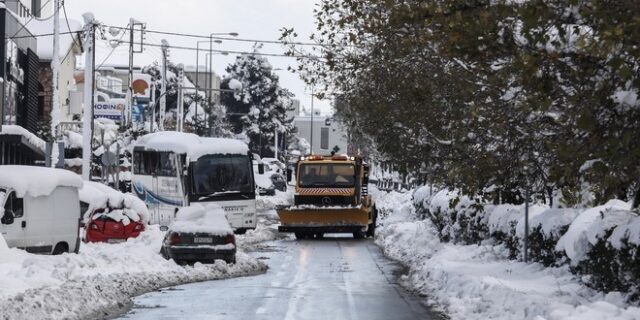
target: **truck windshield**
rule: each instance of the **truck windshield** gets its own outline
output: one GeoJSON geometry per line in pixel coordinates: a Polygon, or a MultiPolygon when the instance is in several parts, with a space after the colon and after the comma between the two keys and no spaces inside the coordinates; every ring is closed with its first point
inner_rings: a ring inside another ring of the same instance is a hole
{"type": "Polygon", "coordinates": [[[248,156],[238,155],[207,155],[200,158],[194,163],[192,173],[192,191],[194,195],[205,196],[214,196],[217,194],[223,194],[236,192],[245,193],[252,192],[253,188],[252,169],[250,160],[248,156]]]}
{"type": "Polygon", "coordinates": [[[300,166],[299,181],[299,186],[304,187],[353,187],[355,179],[355,172],[353,164],[318,163],[320,164],[303,164],[300,166]]]}

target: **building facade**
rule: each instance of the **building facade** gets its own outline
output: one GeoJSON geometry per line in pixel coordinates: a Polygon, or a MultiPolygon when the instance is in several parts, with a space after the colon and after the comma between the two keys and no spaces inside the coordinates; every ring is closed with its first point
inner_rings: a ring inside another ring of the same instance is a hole
{"type": "Polygon", "coordinates": [[[209,100],[209,95],[213,104],[220,104],[220,93],[221,77],[214,72],[215,71],[207,70],[205,66],[200,66],[196,71],[196,66],[189,66],[189,65],[184,68],[185,75],[193,84],[196,87],[205,92],[205,98],[209,100]]]}
{"type": "Polygon", "coordinates": [[[311,115],[299,115],[294,118],[294,124],[297,130],[297,136],[306,140],[311,146],[311,150],[313,154],[328,155],[332,152],[341,153],[348,153],[348,138],[346,129],[340,123],[329,116],[323,115],[316,113],[312,118],[311,115]]]}
{"type": "Polygon", "coordinates": [[[37,54],[37,40],[25,25],[27,18],[30,14],[30,9],[21,2],[14,1],[0,2],[0,34],[4,35],[5,41],[0,42],[0,58],[4,63],[0,63],[0,108],[2,125],[8,125],[5,131],[0,126],[0,147],[2,164],[35,164],[44,160],[44,150],[34,145],[33,140],[25,137],[32,137],[38,130],[38,124],[39,58],[37,54]]]}

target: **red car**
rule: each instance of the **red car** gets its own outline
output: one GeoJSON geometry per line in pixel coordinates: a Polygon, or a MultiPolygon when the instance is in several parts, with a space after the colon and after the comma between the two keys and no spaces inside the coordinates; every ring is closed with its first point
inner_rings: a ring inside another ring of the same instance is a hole
{"type": "Polygon", "coordinates": [[[102,212],[95,212],[86,228],[85,241],[88,242],[103,242],[114,243],[123,242],[130,238],[137,237],[145,228],[144,224],[139,221],[129,221],[129,223],[125,225],[125,220],[118,221],[110,217],[109,215],[102,212]]]}
{"type": "Polygon", "coordinates": [[[145,225],[149,217],[149,212],[144,202],[138,198],[130,194],[126,194],[102,184],[95,182],[85,181],[83,187],[79,193],[80,203],[83,214],[81,220],[85,229],[84,242],[107,242],[112,243],[123,242],[130,238],[136,237],[145,230],[145,225]]]}

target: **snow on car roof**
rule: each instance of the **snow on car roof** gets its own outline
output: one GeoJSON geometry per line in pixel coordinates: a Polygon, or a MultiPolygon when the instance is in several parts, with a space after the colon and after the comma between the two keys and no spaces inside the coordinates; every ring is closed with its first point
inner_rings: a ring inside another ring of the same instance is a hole
{"type": "Polygon", "coordinates": [[[27,194],[33,197],[45,196],[50,194],[54,191],[56,187],[63,186],[81,188],[83,184],[81,177],[73,172],[67,170],[51,168],[31,166],[7,165],[0,165],[0,186],[7,188],[11,188],[15,190],[18,197],[23,197],[27,194]]]}
{"type": "Polygon", "coordinates": [[[169,231],[189,233],[205,233],[217,236],[224,236],[234,234],[227,220],[223,209],[217,204],[212,203],[205,206],[198,204],[192,204],[191,206],[182,208],[177,212],[175,220],[170,224],[169,231]]]}
{"type": "Polygon", "coordinates": [[[138,147],[142,147],[146,150],[163,151],[169,151],[188,155],[191,160],[196,160],[202,156],[209,154],[248,154],[248,147],[245,143],[238,140],[221,138],[210,138],[200,137],[195,134],[167,131],[153,133],[140,137],[134,146],[138,147]]]}
{"type": "Polygon", "coordinates": [[[123,214],[135,221],[141,220],[146,223],[149,219],[150,215],[147,207],[143,201],[137,197],[131,194],[126,194],[98,182],[85,181],[83,186],[79,193],[80,200],[89,204],[88,212],[91,212],[96,209],[100,208],[104,208],[108,206],[113,209],[118,208],[125,209],[123,214]]]}

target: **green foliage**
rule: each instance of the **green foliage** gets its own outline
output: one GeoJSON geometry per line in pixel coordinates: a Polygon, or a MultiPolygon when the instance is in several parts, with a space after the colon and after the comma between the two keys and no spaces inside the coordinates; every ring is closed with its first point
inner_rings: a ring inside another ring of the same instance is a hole
{"type": "MultiPolygon", "coordinates": [[[[640,172],[640,101],[629,98],[640,92],[640,7],[636,1],[581,0],[501,1],[477,0],[422,1],[414,0],[322,0],[316,13],[317,32],[310,37],[321,45],[300,59],[296,70],[307,81],[329,93],[339,93],[341,102],[336,108],[339,118],[353,130],[352,135],[368,137],[380,154],[410,170],[425,168],[433,183],[459,188],[469,194],[479,194],[489,186],[514,191],[527,187],[542,194],[550,188],[578,188],[585,181],[599,191],[598,202],[614,197],[624,199],[637,191],[640,172]],[[587,160],[599,159],[607,169],[602,173],[581,172],[580,168],[587,160]]],[[[283,29],[283,39],[293,41],[296,33],[291,29],[283,29]]],[[[290,53],[300,55],[303,50],[292,44],[290,53]]]]}

